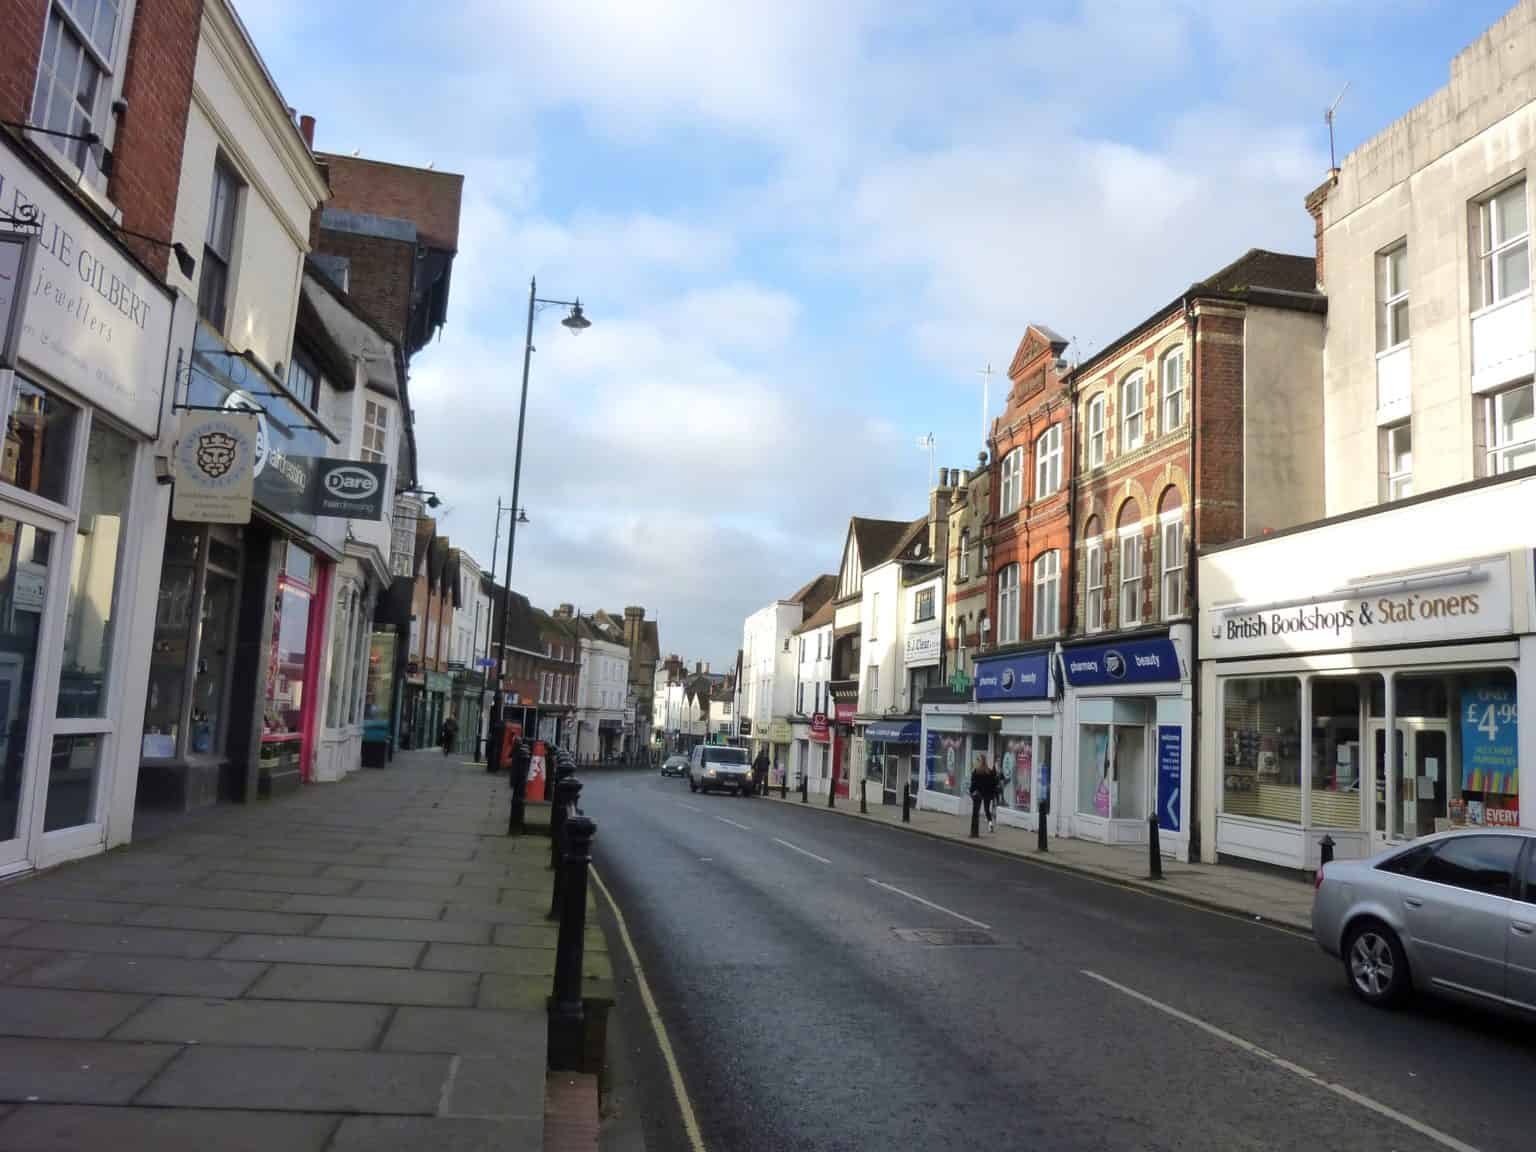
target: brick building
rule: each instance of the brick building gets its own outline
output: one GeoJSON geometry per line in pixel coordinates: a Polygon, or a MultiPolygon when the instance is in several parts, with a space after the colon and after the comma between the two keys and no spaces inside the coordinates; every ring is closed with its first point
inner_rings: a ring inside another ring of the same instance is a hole
{"type": "Polygon", "coordinates": [[[991,477],[988,452],[980,452],[975,470],[952,469],[949,479],[953,492],[949,507],[945,584],[946,602],[944,622],[946,685],[930,689],[928,699],[937,699],[946,692],[968,700],[976,655],[982,650],[986,635],[990,632],[988,562],[988,538],[992,524],[991,477]]]}

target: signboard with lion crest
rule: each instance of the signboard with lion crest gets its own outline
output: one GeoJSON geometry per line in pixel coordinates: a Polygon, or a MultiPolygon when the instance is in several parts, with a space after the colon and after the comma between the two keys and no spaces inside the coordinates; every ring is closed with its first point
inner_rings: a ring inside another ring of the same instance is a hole
{"type": "Polygon", "coordinates": [[[250,521],[258,432],[258,416],[250,413],[230,410],[214,412],[183,412],[174,455],[172,516],[179,521],[242,524],[250,521]]]}

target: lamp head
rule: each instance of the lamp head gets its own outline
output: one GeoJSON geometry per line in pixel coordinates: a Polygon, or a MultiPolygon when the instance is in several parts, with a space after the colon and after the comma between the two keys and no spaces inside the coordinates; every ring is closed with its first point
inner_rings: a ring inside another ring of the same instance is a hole
{"type": "Polygon", "coordinates": [[[578,298],[573,304],[569,315],[562,321],[563,325],[573,332],[578,333],[590,327],[591,323],[585,316],[582,307],[578,298]]]}
{"type": "Polygon", "coordinates": [[[529,519],[524,509],[518,509],[517,520],[518,523],[523,524],[529,523],[529,519]]]}
{"type": "Polygon", "coordinates": [[[179,268],[183,276],[189,280],[193,278],[196,270],[196,260],[182,243],[177,242],[172,245],[173,252],[179,268]]]}

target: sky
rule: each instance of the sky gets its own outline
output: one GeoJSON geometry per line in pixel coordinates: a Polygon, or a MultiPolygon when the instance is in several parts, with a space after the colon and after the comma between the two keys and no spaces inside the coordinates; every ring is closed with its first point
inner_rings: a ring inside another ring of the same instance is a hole
{"type": "Polygon", "coordinates": [[[916,441],[932,432],[937,466],[973,467],[983,444],[985,367],[992,415],[1002,411],[1007,367],[1028,323],[1049,324],[1084,358],[1252,246],[1310,254],[1313,230],[1302,200],[1325,176],[1330,151],[1323,113],[1347,85],[1335,126],[1340,158],[1447,83],[1450,60],[1508,8],[1481,0],[1149,0],[974,3],[967,0],[544,0],[237,0],[238,9],[289,105],[317,118],[316,148],[462,173],[467,181],[447,326],[411,365],[421,481],[443,498],[438,530],[488,566],[499,499],[510,503],[529,278],[544,298],[582,301],[593,327],[573,336],[555,306],[538,311],[529,393],[513,586],[544,607],[647,608],[666,651],[721,667],[734,660],[745,616],[838,565],[850,515],[912,520],[926,512],[931,459],[916,441]]]}

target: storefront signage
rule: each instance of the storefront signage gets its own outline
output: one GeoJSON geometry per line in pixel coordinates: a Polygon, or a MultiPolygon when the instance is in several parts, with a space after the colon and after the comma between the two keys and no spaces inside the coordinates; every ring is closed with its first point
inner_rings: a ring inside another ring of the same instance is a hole
{"type": "Polygon", "coordinates": [[[23,297],[17,355],[147,436],[155,433],[162,399],[173,295],[127,256],[77,208],[50,187],[8,144],[0,148],[0,214],[32,217],[40,227],[26,283],[18,285],[23,297]]]}
{"type": "MultiPolygon", "coordinates": [[[[1328,598],[1273,608],[1246,609],[1237,605],[1214,614],[1202,655],[1220,659],[1276,652],[1319,651],[1363,647],[1427,643],[1510,633],[1512,627],[1507,560],[1484,562],[1464,578],[1422,583],[1418,588],[1352,596],[1330,594],[1328,598]]],[[[1411,586],[1411,577],[1399,582],[1411,586]]]]}
{"type": "Polygon", "coordinates": [[[767,730],[767,739],[773,744],[788,744],[792,738],[791,728],[787,720],[782,718],[774,718],[770,723],[767,730]]]}
{"type": "Polygon", "coordinates": [[[1160,725],[1157,730],[1158,756],[1157,814],[1159,827],[1165,831],[1178,833],[1181,829],[1182,735],[1182,727],[1178,725],[1160,725]]]}
{"type": "Polygon", "coordinates": [[[750,736],[752,732],[752,721],[746,717],[742,717],[740,720],[739,730],[741,735],[746,736],[750,736]]]}
{"type": "Polygon", "coordinates": [[[14,367],[22,320],[22,313],[26,298],[25,286],[30,283],[29,272],[36,247],[29,232],[0,232],[0,367],[14,367]]]}
{"type": "Polygon", "coordinates": [[[810,722],[810,740],[820,743],[826,743],[830,739],[828,718],[824,712],[818,712],[812,715],[810,722]]]}
{"type": "Polygon", "coordinates": [[[363,462],[344,459],[321,458],[311,462],[316,474],[316,482],[308,486],[314,505],[307,510],[318,516],[378,521],[382,519],[387,479],[387,465],[381,462],[363,462]]]}
{"type": "Polygon", "coordinates": [[[1518,792],[1517,707],[1513,683],[1501,682],[1490,677],[1467,682],[1462,689],[1459,702],[1463,756],[1463,790],[1488,794],[1512,796],[1518,792]]]}
{"type": "Polygon", "coordinates": [[[841,724],[851,723],[856,714],[856,702],[851,701],[835,701],[835,717],[837,722],[841,724]]]}
{"type": "Polygon", "coordinates": [[[910,667],[931,665],[939,663],[941,652],[940,632],[936,627],[919,633],[909,635],[906,640],[904,650],[905,664],[910,667]]]}
{"type": "Polygon", "coordinates": [[[244,412],[215,412],[186,412],[181,415],[173,458],[173,479],[172,517],[182,522],[248,524],[251,513],[258,417],[244,412]]]}
{"type": "Polygon", "coordinates": [[[388,741],[390,737],[396,646],[397,638],[395,632],[377,631],[370,634],[366,686],[363,738],[367,741],[388,741]]]}
{"type": "Polygon", "coordinates": [[[1119,644],[1067,649],[1062,656],[1068,683],[1075,687],[1174,681],[1182,678],[1178,654],[1171,640],[1160,637],[1154,639],[1131,641],[1119,644]]]}
{"type": "Polygon", "coordinates": [[[976,661],[975,698],[978,702],[984,701],[1047,698],[1049,691],[1049,653],[1039,652],[976,661]]]}

